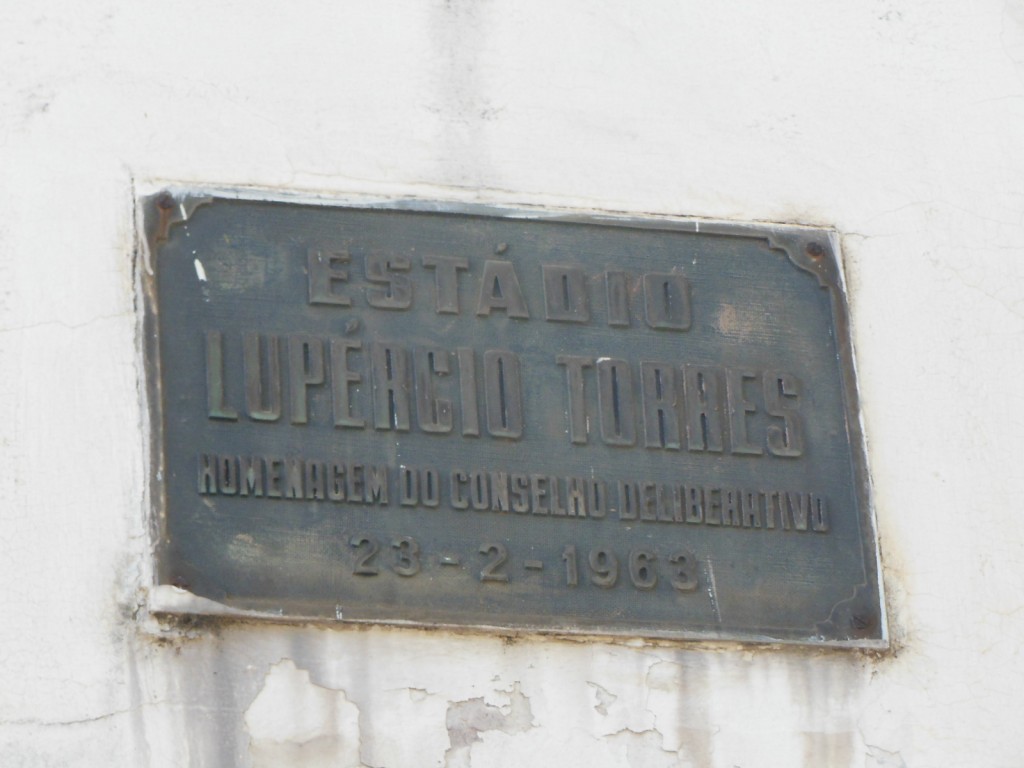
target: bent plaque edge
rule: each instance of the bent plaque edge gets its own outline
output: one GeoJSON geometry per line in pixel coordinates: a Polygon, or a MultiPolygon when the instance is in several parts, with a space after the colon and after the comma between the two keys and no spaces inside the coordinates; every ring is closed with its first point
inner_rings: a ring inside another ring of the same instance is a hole
{"type": "MultiPolygon", "coordinates": [[[[793,268],[810,273],[829,292],[846,422],[862,529],[863,561],[868,579],[818,623],[818,633],[798,638],[744,633],[643,628],[604,630],[588,627],[572,629],[516,624],[459,623],[390,619],[337,619],[338,623],[447,627],[486,631],[621,637],[646,637],[659,640],[720,641],[880,649],[888,647],[888,631],[877,533],[856,380],[856,370],[837,234],[832,230],[794,225],[723,222],[680,217],[506,206],[403,198],[391,199],[364,197],[312,197],[245,189],[167,187],[136,201],[141,215],[136,256],[139,293],[142,297],[140,316],[150,431],[150,526],[156,549],[155,590],[151,607],[154,613],[232,616],[238,610],[200,597],[197,601],[167,599],[167,587],[178,588],[173,582],[160,585],[159,568],[167,508],[163,442],[163,397],[158,334],[159,307],[152,265],[173,228],[188,220],[199,207],[221,200],[322,206],[328,208],[420,212],[583,224],[758,239],[786,255],[793,268]],[[854,629],[849,639],[825,639],[838,627],[854,629]]],[[[260,614],[268,619],[301,622],[324,621],[323,617],[294,615],[278,616],[272,611],[260,614]]]]}

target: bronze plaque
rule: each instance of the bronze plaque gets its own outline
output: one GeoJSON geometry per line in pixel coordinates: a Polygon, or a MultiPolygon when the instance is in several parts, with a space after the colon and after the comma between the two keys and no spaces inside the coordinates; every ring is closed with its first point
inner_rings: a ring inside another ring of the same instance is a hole
{"type": "Polygon", "coordinates": [[[152,486],[158,532],[158,580],[219,603],[275,617],[652,637],[795,642],[877,647],[886,643],[878,564],[841,271],[830,232],[808,228],[723,224],[666,218],[626,218],[406,202],[347,204],[286,202],[164,193],[144,200],[147,245],[141,266],[154,455],[152,486]]]}

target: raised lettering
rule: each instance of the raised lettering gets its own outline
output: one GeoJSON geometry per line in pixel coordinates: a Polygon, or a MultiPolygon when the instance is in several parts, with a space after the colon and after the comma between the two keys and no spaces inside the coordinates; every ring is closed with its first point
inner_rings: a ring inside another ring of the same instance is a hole
{"type": "Polygon", "coordinates": [[[283,494],[284,498],[296,499],[303,498],[304,494],[304,462],[299,459],[287,459],[285,462],[285,475],[284,479],[285,483],[283,494]]]}
{"type": "Polygon", "coordinates": [[[684,488],[685,508],[685,520],[689,524],[701,523],[704,519],[703,496],[702,488],[695,486],[688,486],[684,488]]]}
{"type": "Polygon", "coordinates": [[[342,463],[332,462],[330,468],[330,481],[328,487],[328,498],[332,501],[344,501],[346,497],[345,489],[346,465],[342,463]]]}
{"type": "Polygon", "coordinates": [[[628,280],[626,273],[619,271],[605,271],[608,319],[608,325],[615,327],[630,327],[630,314],[628,280]]]}
{"type": "Polygon", "coordinates": [[[326,498],[326,491],[327,469],[325,463],[316,461],[307,461],[305,464],[305,482],[306,498],[322,500],[326,498]]]}
{"type": "Polygon", "coordinates": [[[363,500],[365,488],[365,470],[362,464],[355,463],[349,465],[346,477],[347,481],[347,495],[350,502],[357,502],[363,500]]]}
{"type": "Polygon", "coordinates": [[[575,444],[586,444],[588,440],[588,424],[585,401],[585,386],[583,374],[583,368],[593,365],[593,358],[568,355],[557,355],[556,364],[565,366],[567,387],[569,429],[570,441],[575,444]]]}
{"type": "Polygon", "coordinates": [[[280,459],[272,458],[268,458],[266,462],[267,472],[267,480],[266,495],[270,498],[282,498],[282,488],[281,490],[283,464],[280,459]]]}
{"type": "Polygon", "coordinates": [[[657,557],[653,552],[642,550],[629,552],[629,570],[632,583],[637,589],[646,590],[654,589],[657,584],[657,574],[653,564],[657,557]]]}
{"type": "Polygon", "coordinates": [[[315,248],[311,248],[308,252],[308,269],[309,303],[314,305],[321,304],[344,306],[351,306],[351,298],[335,292],[335,284],[347,282],[349,278],[348,271],[342,265],[350,263],[350,257],[347,251],[333,252],[315,248]]]}
{"type": "Polygon", "coordinates": [[[781,510],[778,493],[773,491],[764,490],[760,491],[764,499],[765,525],[765,529],[774,529],[776,526],[776,519],[780,519],[780,525],[782,524],[783,516],[781,510]]]}
{"type": "Polygon", "coordinates": [[[477,316],[489,316],[493,310],[503,310],[510,317],[526,320],[530,317],[515,269],[511,262],[500,260],[487,260],[484,265],[477,310],[477,316]]]}
{"type": "Polygon", "coordinates": [[[451,472],[450,479],[451,506],[455,509],[467,509],[469,505],[468,497],[464,494],[463,487],[469,484],[469,476],[465,471],[457,469],[451,472]]]}
{"type": "Polygon", "coordinates": [[[490,496],[491,502],[490,507],[492,511],[507,512],[510,510],[509,484],[509,477],[507,472],[497,471],[490,472],[490,496]]]}
{"type": "Polygon", "coordinates": [[[542,268],[546,317],[547,321],[585,323],[590,317],[586,287],[586,277],[582,269],[577,267],[545,264],[542,268]]]}
{"type": "Polygon", "coordinates": [[[303,335],[288,336],[289,378],[289,387],[291,422],[296,425],[308,423],[308,410],[307,387],[324,383],[324,354],[322,341],[315,337],[303,335]]]}
{"type": "Polygon", "coordinates": [[[638,491],[635,487],[634,483],[626,481],[618,481],[619,508],[619,518],[623,520],[635,520],[638,516],[639,506],[638,491]]]}
{"type": "Polygon", "coordinates": [[[645,308],[645,319],[650,328],[662,330],[688,330],[692,322],[689,281],[680,274],[644,274],[643,281],[645,308]]]}
{"type": "Polygon", "coordinates": [[[547,486],[548,480],[546,476],[535,474],[530,475],[530,485],[532,508],[532,514],[547,515],[550,511],[546,501],[548,490],[547,486]]]}
{"type": "Polygon", "coordinates": [[[431,348],[416,350],[415,382],[418,425],[423,431],[434,433],[447,433],[452,431],[453,423],[453,410],[451,400],[437,398],[434,382],[434,374],[445,375],[449,374],[449,353],[444,350],[431,348]]]}
{"type": "Polygon", "coordinates": [[[740,510],[740,493],[734,489],[722,489],[721,493],[722,503],[722,524],[728,526],[734,526],[738,527],[742,525],[740,510]]]}
{"type": "Polygon", "coordinates": [[[217,493],[217,482],[216,478],[217,456],[214,454],[199,454],[198,459],[198,492],[201,494],[213,494],[217,493]]]}
{"type": "Polygon", "coordinates": [[[236,459],[234,456],[219,456],[217,464],[217,481],[219,493],[226,495],[234,495],[238,489],[238,473],[236,459]]]}
{"type": "Polygon", "coordinates": [[[742,523],[744,527],[762,528],[762,516],[760,499],[762,495],[756,491],[743,491],[740,498],[741,504],[741,513],[742,523]]]}
{"type": "Polygon", "coordinates": [[[549,483],[551,502],[551,514],[558,516],[566,516],[567,510],[559,492],[560,485],[557,478],[550,476],[549,483]]]}
{"type": "Polygon", "coordinates": [[[705,516],[705,522],[710,525],[722,525],[721,491],[719,488],[704,488],[705,516]]]}
{"type": "Polygon", "coordinates": [[[258,456],[247,457],[239,456],[239,474],[240,480],[239,495],[259,497],[263,497],[263,459],[258,456]]]}
{"type": "Polygon", "coordinates": [[[617,557],[611,551],[603,549],[596,549],[591,551],[588,557],[588,562],[591,572],[591,582],[602,588],[610,588],[614,586],[619,574],[619,566],[617,557]]]}
{"type": "Polygon", "coordinates": [[[630,446],[636,443],[636,422],[632,374],[630,367],[625,361],[611,358],[601,358],[597,360],[599,414],[602,438],[607,445],[630,446]]]}
{"type": "Polygon", "coordinates": [[[388,501],[388,472],[386,466],[378,465],[372,465],[366,468],[366,480],[365,499],[366,503],[376,503],[382,505],[387,505],[388,501]]]}
{"type": "Polygon", "coordinates": [[[461,347],[457,349],[459,373],[460,400],[461,406],[460,410],[463,436],[479,436],[479,410],[477,394],[475,356],[473,348],[461,347]]]}
{"type": "Polygon", "coordinates": [[[489,508],[489,494],[488,477],[485,471],[476,470],[471,473],[469,485],[471,503],[474,510],[483,510],[489,508]]]}
{"type": "Polygon", "coordinates": [[[814,531],[822,533],[828,532],[829,528],[829,516],[826,498],[816,494],[812,494],[811,499],[811,526],[814,531]]]}
{"type": "Polygon", "coordinates": [[[525,513],[529,511],[530,507],[530,480],[528,476],[524,474],[512,474],[510,478],[511,484],[511,507],[513,512],[520,513],[525,513]]]}
{"type": "Polygon", "coordinates": [[[721,412],[722,408],[716,369],[692,365],[684,365],[684,392],[688,449],[692,451],[704,451],[721,452],[723,448],[721,412]]]}
{"type": "Polygon", "coordinates": [[[680,440],[679,416],[677,408],[677,389],[674,368],[666,364],[654,362],[641,362],[641,386],[644,421],[645,447],[657,448],[680,449],[680,440]]]}
{"type": "Polygon", "coordinates": [[[764,381],[765,409],[770,415],[783,420],[783,426],[774,425],[767,427],[767,443],[769,451],[774,455],[782,457],[800,457],[803,453],[803,429],[800,414],[797,412],[801,387],[799,379],[787,373],[775,372],[765,372],[764,381]]]}
{"type": "Polygon", "coordinates": [[[586,484],[583,478],[579,477],[571,477],[567,479],[567,487],[566,500],[567,514],[570,516],[583,517],[587,517],[587,491],[586,484]]]}
{"type": "Polygon", "coordinates": [[[206,345],[206,371],[208,414],[211,419],[237,420],[238,415],[236,410],[225,403],[223,336],[220,331],[209,330],[205,333],[206,345]]]}
{"type": "Polygon", "coordinates": [[[603,519],[607,514],[607,487],[605,481],[593,479],[587,485],[587,491],[588,495],[587,500],[590,516],[599,519],[603,519]]]}
{"type": "Polygon", "coordinates": [[[731,452],[735,454],[762,455],[763,451],[760,446],[752,444],[748,439],[747,426],[747,414],[756,413],[756,406],[746,399],[744,392],[744,383],[749,380],[754,380],[758,378],[757,374],[736,369],[726,368],[726,384],[731,452]]]}
{"type": "Polygon", "coordinates": [[[338,427],[361,428],[365,427],[365,419],[352,413],[351,385],[359,385],[363,377],[349,367],[348,352],[360,352],[362,347],[360,340],[332,339],[330,343],[332,394],[334,426],[338,427]]]}
{"type": "Polygon", "coordinates": [[[423,267],[435,270],[436,298],[436,313],[441,314],[460,314],[460,310],[458,290],[458,271],[463,270],[468,270],[469,264],[467,259],[460,257],[432,256],[424,256],[422,260],[423,267]]]}
{"type": "Polygon", "coordinates": [[[523,417],[522,390],[519,358],[515,353],[505,350],[486,350],[483,357],[484,367],[485,397],[488,432],[491,436],[515,439],[521,437],[523,430],[523,417]]]}
{"type": "Polygon", "coordinates": [[[416,506],[419,499],[419,476],[415,469],[400,465],[398,478],[399,500],[399,506],[416,506]]]}
{"type": "Polygon", "coordinates": [[[640,519],[647,521],[655,521],[657,518],[657,491],[656,484],[651,482],[637,483],[640,496],[640,519]]]}
{"type": "Polygon", "coordinates": [[[800,493],[785,493],[789,513],[793,521],[794,528],[799,531],[806,531],[808,527],[810,507],[810,494],[800,493]]]}
{"type": "Polygon", "coordinates": [[[376,284],[366,288],[366,301],[372,307],[391,310],[406,310],[412,305],[413,295],[413,287],[412,282],[406,273],[410,268],[410,260],[403,257],[371,255],[366,257],[365,274],[367,281],[376,284]]]}
{"type": "Polygon", "coordinates": [[[244,335],[243,350],[247,414],[252,420],[272,422],[280,419],[282,406],[279,343],[276,336],[268,336],[266,342],[266,357],[261,352],[261,338],[259,333],[249,332],[244,335]]]}
{"type": "Polygon", "coordinates": [[[410,386],[406,350],[393,344],[375,343],[371,347],[371,356],[374,427],[379,430],[409,431],[410,427],[410,406],[409,402],[410,386]]]}
{"type": "Polygon", "coordinates": [[[679,486],[670,487],[659,484],[657,487],[657,520],[661,522],[671,522],[682,519],[682,500],[680,494],[679,486]]]}
{"type": "Polygon", "coordinates": [[[440,480],[438,471],[433,468],[426,468],[420,471],[420,487],[421,493],[420,502],[423,506],[432,507],[437,507],[440,502],[440,480]]]}

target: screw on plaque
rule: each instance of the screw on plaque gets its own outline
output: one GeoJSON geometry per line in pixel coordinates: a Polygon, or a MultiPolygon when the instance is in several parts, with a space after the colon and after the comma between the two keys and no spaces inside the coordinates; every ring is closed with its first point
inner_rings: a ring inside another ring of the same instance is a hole
{"type": "Polygon", "coordinates": [[[814,260],[819,260],[825,256],[825,248],[820,243],[812,242],[806,246],[806,253],[814,260]]]}
{"type": "Polygon", "coordinates": [[[159,218],[157,223],[155,241],[158,243],[168,240],[168,232],[174,214],[175,204],[174,197],[165,191],[157,197],[156,204],[159,218]]]}

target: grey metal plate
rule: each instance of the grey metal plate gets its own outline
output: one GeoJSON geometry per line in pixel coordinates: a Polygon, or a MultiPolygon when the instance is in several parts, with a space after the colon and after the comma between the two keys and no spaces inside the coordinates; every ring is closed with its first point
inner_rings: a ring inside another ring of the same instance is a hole
{"type": "Polygon", "coordinates": [[[809,229],[573,215],[405,202],[356,206],[163,195],[144,200],[149,254],[142,280],[154,441],[153,494],[158,532],[158,580],[221,603],[273,616],[657,637],[718,638],[872,646],[885,643],[878,567],[841,274],[828,232],[809,229]]]}

